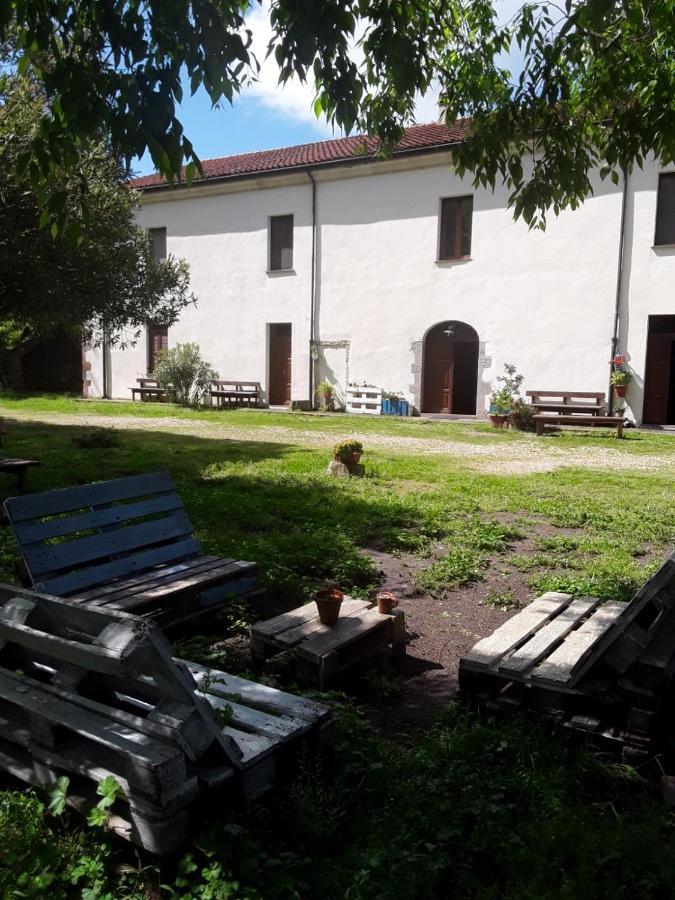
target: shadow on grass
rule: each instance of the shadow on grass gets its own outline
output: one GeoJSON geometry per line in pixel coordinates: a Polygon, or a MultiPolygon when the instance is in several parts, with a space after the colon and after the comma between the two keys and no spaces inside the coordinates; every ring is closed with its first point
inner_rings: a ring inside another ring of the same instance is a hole
{"type": "MultiPolygon", "coordinates": [[[[268,589],[272,606],[281,608],[302,603],[318,582],[332,580],[347,590],[366,589],[374,583],[376,573],[371,561],[359,552],[369,539],[386,536],[410,524],[410,510],[388,493],[358,482],[327,478],[324,471],[329,458],[326,451],[277,443],[215,439],[208,437],[141,430],[118,430],[119,446],[87,449],[74,446],[72,439],[88,431],[86,427],[8,421],[4,453],[39,460],[40,465],[29,472],[28,489],[33,492],[165,469],[170,471],[205,552],[258,562],[261,583],[268,589]]],[[[12,580],[17,549],[7,528],[0,543],[0,578],[12,580]]],[[[14,483],[8,479],[0,481],[0,499],[14,492],[14,483]]]]}

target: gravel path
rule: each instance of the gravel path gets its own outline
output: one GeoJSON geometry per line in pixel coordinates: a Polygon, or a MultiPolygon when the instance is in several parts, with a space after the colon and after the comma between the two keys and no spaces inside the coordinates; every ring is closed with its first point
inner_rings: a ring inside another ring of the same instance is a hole
{"type": "Polygon", "coordinates": [[[462,460],[463,465],[476,470],[494,474],[523,474],[552,471],[563,466],[599,469],[651,471],[673,467],[675,456],[675,441],[672,457],[641,455],[607,447],[558,447],[533,435],[523,435],[521,441],[505,441],[501,447],[476,431],[474,442],[466,443],[436,438],[418,438],[371,433],[361,434],[350,428],[344,434],[302,430],[283,426],[242,427],[170,417],[146,418],[131,416],[109,416],[13,412],[12,417],[18,420],[60,425],[112,427],[121,430],[160,431],[226,440],[292,444],[297,446],[318,447],[331,446],[342,437],[355,437],[363,442],[364,446],[409,454],[444,455],[462,460]]]}

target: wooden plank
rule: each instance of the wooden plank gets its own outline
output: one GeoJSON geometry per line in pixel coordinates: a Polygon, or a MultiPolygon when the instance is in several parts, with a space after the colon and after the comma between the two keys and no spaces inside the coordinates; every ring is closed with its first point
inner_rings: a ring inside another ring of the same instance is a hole
{"type": "Polygon", "coordinates": [[[336,650],[346,646],[372,631],[379,628],[385,629],[391,617],[380,613],[375,609],[368,609],[354,617],[341,619],[333,626],[323,626],[324,630],[306,640],[297,646],[296,653],[302,657],[315,660],[328,655],[336,650]]]}
{"type": "Polygon", "coordinates": [[[94,606],[107,602],[105,598],[122,593],[133,593],[135,588],[139,587],[143,588],[149,584],[161,583],[175,575],[200,570],[207,567],[219,558],[212,556],[201,556],[170,565],[164,565],[150,569],[141,575],[137,575],[126,578],[120,578],[113,581],[84,592],[78,593],[78,597],[82,600],[92,600],[94,606]]]}
{"type": "Polygon", "coordinates": [[[192,534],[192,526],[188,517],[184,512],[178,512],[161,519],[124,527],[111,531],[69,541],[61,544],[33,545],[24,549],[24,554],[33,575],[56,572],[61,569],[72,568],[78,565],[94,563],[98,560],[114,555],[138,550],[166,541],[178,539],[192,534]]]}
{"type": "MultiPolygon", "coordinates": [[[[289,630],[276,635],[271,639],[274,643],[283,647],[288,647],[293,646],[314,635],[321,633],[326,633],[326,629],[333,626],[326,626],[319,621],[318,616],[309,622],[289,630]]],[[[349,616],[358,614],[372,608],[372,604],[366,601],[354,600],[343,602],[341,610],[340,616],[349,616]]]]}
{"type": "Polygon", "coordinates": [[[207,692],[204,697],[215,710],[231,708],[232,712],[231,726],[247,733],[258,734],[277,742],[284,742],[305,733],[312,725],[305,720],[294,719],[257,710],[207,692]]]}
{"type": "Polygon", "coordinates": [[[205,667],[197,663],[179,660],[185,664],[201,690],[205,690],[209,695],[213,695],[244,704],[255,709],[266,710],[310,722],[318,722],[326,719],[331,715],[328,707],[311,700],[295,695],[227,673],[205,667]],[[203,687],[205,679],[208,683],[208,688],[203,687]]]}
{"type": "Polygon", "coordinates": [[[491,635],[478,642],[461,660],[462,664],[474,668],[485,669],[495,665],[502,657],[511,652],[531,638],[533,634],[568,605],[571,600],[571,595],[557,592],[547,592],[533,602],[521,612],[506,622],[491,635]]]}
{"type": "Polygon", "coordinates": [[[587,614],[597,607],[600,601],[595,598],[579,598],[561,611],[559,615],[545,625],[528,641],[512,654],[504,657],[498,665],[499,672],[505,674],[522,675],[536,664],[578,624],[587,614]]]}
{"type": "Polygon", "coordinates": [[[8,517],[12,523],[49,516],[122,500],[176,490],[174,482],[168,472],[157,472],[120,478],[107,481],[36,493],[21,497],[8,498],[4,504],[8,517]]]}
{"type": "Polygon", "coordinates": [[[36,522],[18,522],[13,529],[20,544],[25,545],[83,531],[119,524],[134,519],[183,509],[183,504],[179,496],[174,492],[170,492],[136,502],[115,505],[65,517],[36,522]]]}
{"type": "Polygon", "coordinates": [[[127,727],[95,712],[82,710],[75,705],[54,696],[43,690],[42,685],[24,676],[19,676],[5,669],[0,669],[0,700],[40,717],[51,724],[65,727],[94,742],[122,754],[139,766],[152,769],[165,767],[181,760],[181,754],[176,748],[127,727]]]}
{"type": "Polygon", "coordinates": [[[98,610],[80,603],[79,600],[50,596],[15,586],[0,584],[0,609],[5,608],[17,597],[35,606],[36,614],[49,620],[54,629],[65,632],[71,629],[89,634],[93,637],[98,635],[111,622],[138,622],[137,618],[123,612],[98,610]]]}
{"type": "Polygon", "coordinates": [[[30,650],[36,654],[48,656],[98,673],[119,675],[124,673],[132,663],[128,646],[121,650],[116,650],[105,647],[85,644],[50,634],[0,616],[0,638],[30,650]]]}
{"type": "Polygon", "coordinates": [[[74,594],[79,590],[91,587],[96,584],[106,583],[113,578],[139,572],[162,563],[175,562],[181,559],[196,555],[201,547],[193,536],[162,547],[154,547],[129,556],[87,568],[52,576],[33,579],[36,589],[47,593],[62,594],[74,594]]]}
{"type": "MultiPolygon", "coordinates": [[[[274,619],[255,624],[251,630],[256,637],[269,637],[283,645],[291,646],[319,630],[327,628],[319,620],[316,605],[312,602],[301,608],[279,616],[274,619]]],[[[341,607],[340,616],[342,618],[372,607],[371,602],[348,597],[345,597],[341,607]]]]}
{"type": "Polygon", "coordinates": [[[562,683],[573,687],[578,679],[582,665],[588,660],[592,661],[597,658],[597,646],[600,639],[613,629],[617,621],[626,610],[626,604],[615,601],[608,601],[596,610],[590,618],[568,636],[566,640],[546,659],[531,672],[532,680],[550,683],[562,683]]]}
{"type": "Polygon", "coordinates": [[[236,576],[241,576],[243,572],[255,572],[255,564],[242,561],[230,561],[220,566],[213,565],[208,571],[188,574],[185,578],[171,579],[147,590],[136,590],[129,596],[118,599],[118,595],[106,602],[113,602],[116,609],[137,609],[161,599],[185,591],[198,590],[209,584],[220,582],[226,585],[229,578],[236,576]]]}

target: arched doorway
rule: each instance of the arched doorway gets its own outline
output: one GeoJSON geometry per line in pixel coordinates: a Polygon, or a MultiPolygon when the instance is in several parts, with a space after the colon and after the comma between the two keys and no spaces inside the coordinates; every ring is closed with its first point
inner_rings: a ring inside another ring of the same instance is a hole
{"type": "Polygon", "coordinates": [[[423,351],[423,383],[421,411],[425,413],[434,413],[476,415],[479,344],[477,332],[470,326],[462,322],[448,321],[433,326],[425,335],[423,351]]]}

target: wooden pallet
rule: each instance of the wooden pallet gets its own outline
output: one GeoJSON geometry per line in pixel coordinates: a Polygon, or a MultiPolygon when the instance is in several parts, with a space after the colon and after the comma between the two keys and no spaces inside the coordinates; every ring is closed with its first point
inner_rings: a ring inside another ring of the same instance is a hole
{"type": "Polygon", "coordinates": [[[383,393],[382,389],[374,386],[368,386],[348,385],[345,399],[347,412],[355,414],[366,414],[381,415],[382,397],[383,393]]]}
{"type": "Polygon", "coordinates": [[[53,784],[61,774],[70,778],[69,802],[82,810],[96,802],[96,784],[111,774],[122,788],[111,814],[110,827],[153,853],[168,853],[189,838],[199,806],[215,787],[224,792],[219,796],[251,800],[274,786],[279,773],[290,764],[300,742],[321,740],[329,724],[330,714],[326,706],[193,663],[172,658],[170,647],[158,626],[120,611],[83,606],[76,601],[42,595],[0,584],[0,768],[30,784],[53,784]],[[227,722],[218,721],[226,712],[227,722]]]}
{"type": "Polygon", "coordinates": [[[391,615],[382,614],[369,602],[346,596],[342,604],[339,621],[333,626],[326,626],[320,622],[315,604],[311,603],[269,620],[254,624],[250,630],[252,654],[260,660],[283,651],[291,651],[297,659],[301,668],[323,688],[333,679],[350,667],[359,663],[373,654],[390,646],[395,657],[405,654],[406,644],[405,618],[403,612],[397,610],[391,615]]]}
{"type": "Polygon", "coordinates": [[[543,595],[479,643],[459,661],[459,684],[461,693],[490,708],[531,710],[551,717],[567,726],[597,735],[621,748],[625,758],[653,751],[662,739],[665,727],[664,700],[675,676],[675,553],[627,604],[552,592],[543,595]]]}

